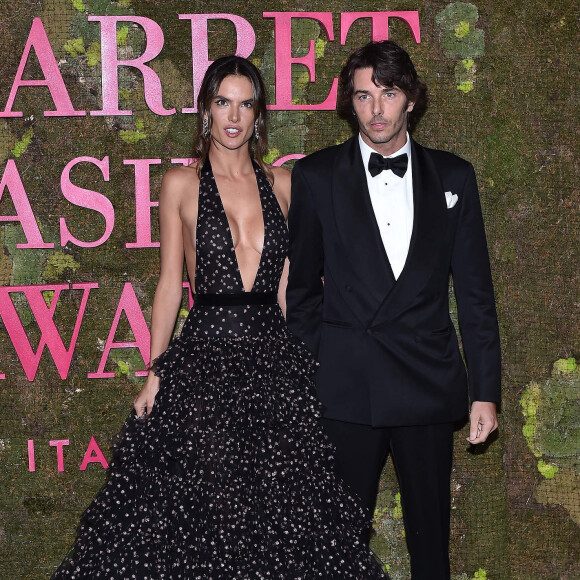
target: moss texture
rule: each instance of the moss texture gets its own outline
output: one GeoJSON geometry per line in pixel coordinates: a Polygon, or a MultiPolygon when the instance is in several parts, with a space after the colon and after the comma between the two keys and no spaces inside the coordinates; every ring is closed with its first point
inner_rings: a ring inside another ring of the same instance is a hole
{"type": "MultiPolygon", "coordinates": [[[[578,73],[577,54],[577,5],[571,0],[553,2],[530,0],[466,2],[392,0],[387,10],[419,10],[422,43],[415,46],[405,23],[392,19],[389,36],[407,48],[429,88],[430,108],[414,134],[420,143],[453,151],[473,162],[477,171],[493,269],[502,338],[505,397],[498,436],[484,448],[469,450],[464,426],[457,433],[452,488],[452,575],[454,580],[580,578],[580,509],[578,449],[578,368],[571,360],[580,356],[579,196],[576,175],[578,73]]],[[[190,157],[195,115],[156,116],[145,106],[141,76],[130,68],[119,69],[120,105],[134,110],[132,116],[50,118],[42,112],[54,107],[47,88],[20,89],[13,109],[25,111],[23,118],[2,119],[0,138],[0,171],[14,158],[44,239],[56,245],[51,249],[17,249],[25,241],[19,224],[0,222],[0,285],[99,282],[99,289],[92,290],[67,379],[62,381],[46,348],[34,381],[28,381],[4,326],[0,326],[0,398],[0,578],[29,580],[48,578],[72,542],[80,515],[106,476],[98,462],[78,470],[92,435],[108,456],[111,440],[129,411],[141,381],[133,373],[143,365],[137,349],[113,349],[106,368],[116,374],[115,379],[87,379],[87,372],[96,371],[124,283],[131,281],[147,321],[158,271],[158,250],[126,248],[135,238],[134,170],[122,160],[152,158],[163,162],[149,167],[153,199],[171,158],[190,157]],[[102,236],[105,221],[96,213],[69,203],[61,194],[60,179],[64,165],[77,156],[109,157],[110,179],[106,182],[97,168],[86,164],[71,172],[74,184],[103,193],[115,207],[115,227],[109,240],[98,248],[60,247],[59,217],[65,217],[73,235],[92,241],[102,236]],[[56,470],[56,451],[48,441],[67,438],[64,473],[56,470]],[[27,447],[30,438],[36,445],[36,471],[29,473],[27,447]]],[[[233,13],[248,19],[258,38],[251,59],[259,66],[273,94],[275,43],[272,20],[262,18],[262,11],[333,11],[335,41],[330,42],[317,22],[296,19],[293,28],[293,56],[303,56],[313,40],[317,56],[316,83],[309,83],[303,67],[293,68],[293,97],[296,103],[322,102],[348,53],[370,38],[370,22],[361,20],[352,25],[344,46],[339,43],[340,11],[385,11],[385,1],[279,0],[266,6],[256,0],[190,3],[180,0],[47,0],[39,2],[4,2],[0,14],[0,100],[5,106],[33,18],[41,17],[75,108],[97,110],[101,102],[100,36],[98,23],[87,22],[87,15],[131,14],[155,19],[165,34],[164,51],[151,65],[162,80],[164,107],[184,108],[192,104],[191,34],[187,21],[179,21],[178,13],[233,13]]],[[[332,112],[275,111],[270,122],[271,160],[290,153],[307,153],[348,138],[351,129],[332,112]]],[[[394,580],[410,577],[396,478],[389,461],[381,480],[373,545],[394,580]]],[[[69,345],[83,291],[63,291],[53,316],[65,344],[69,345]]],[[[142,29],[122,23],[117,32],[119,58],[131,58],[141,53],[145,39],[142,29]]],[[[210,59],[234,51],[233,28],[226,22],[212,21],[209,43],[210,59]]],[[[11,296],[34,351],[41,334],[24,295],[11,296]]],[[[133,340],[129,325],[123,317],[114,340],[133,340]]],[[[15,213],[6,190],[0,201],[1,216],[15,213]]],[[[42,78],[34,56],[30,58],[25,78],[42,78]]],[[[456,308],[451,295],[450,310],[456,324],[456,308]]]]}

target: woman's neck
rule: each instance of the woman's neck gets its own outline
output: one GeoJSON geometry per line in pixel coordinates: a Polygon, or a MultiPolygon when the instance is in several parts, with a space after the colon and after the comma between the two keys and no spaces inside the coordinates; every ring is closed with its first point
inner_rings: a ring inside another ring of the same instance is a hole
{"type": "Polygon", "coordinates": [[[233,177],[247,173],[252,172],[253,168],[248,145],[235,150],[231,150],[220,146],[212,144],[208,154],[213,171],[225,175],[233,177]]]}

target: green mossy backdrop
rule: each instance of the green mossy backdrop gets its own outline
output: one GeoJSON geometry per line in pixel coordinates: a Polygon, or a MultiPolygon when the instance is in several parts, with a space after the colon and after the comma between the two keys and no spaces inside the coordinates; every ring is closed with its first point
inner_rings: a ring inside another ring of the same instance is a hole
{"type": "MultiPolygon", "coordinates": [[[[457,434],[452,487],[452,579],[571,579],[580,577],[580,370],[573,357],[580,356],[579,195],[577,182],[578,8],[574,1],[520,0],[465,3],[434,0],[272,1],[265,6],[262,1],[108,0],[45,0],[41,2],[2,2],[0,12],[0,101],[4,107],[34,17],[41,17],[75,108],[95,111],[100,105],[99,26],[86,20],[88,14],[133,14],[153,19],[163,28],[166,46],[152,65],[162,79],[165,107],[191,107],[191,42],[189,22],[178,20],[177,14],[227,12],[245,17],[256,30],[257,42],[252,57],[272,88],[274,83],[273,20],[262,18],[262,11],[333,11],[336,39],[341,11],[419,10],[422,42],[416,46],[405,23],[392,19],[389,37],[407,47],[430,91],[430,108],[414,134],[419,143],[452,151],[473,161],[478,175],[495,284],[502,337],[505,399],[498,436],[484,448],[468,449],[465,428],[457,434]]],[[[44,351],[35,380],[28,382],[5,327],[0,325],[0,370],[7,375],[0,385],[0,579],[47,579],[72,542],[79,517],[106,477],[98,462],[78,470],[92,435],[108,455],[109,443],[127,415],[141,380],[132,374],[143,364],[136,349],[113,350],[106,368],[117,373],[116,379],[87,379],[87,373],[96,370],[124,283],[131,282],[148,320],[158,267],[158,250],[125,248],[135,240],[134,173],[123,159],[162,158],[163,164],[150,166],[153,196],[171,158],[190,156],[195,115],[156,116],[145,107],[140,76],[124,69],[119,76],[120,105],[134,109],[131,117],[44,118],[42,111],[53,108],[47,89],[21,88],[14,109],[26,111],[23,118],[0,119],[0,170],[15,159],[44,239],[55,244],[54,250],[16,249],[24,240],[19,224],[1,222],[0,285],[99,282],[91,293],[68,378],[61,381],[51,357],[44,351]],[[103,192],[115,205],[115,231],[105,244],[91,249],[59,245],[58,216],[64,216],[76,236],[94,240],[103,233],[104,219],[65,200],[60,191],[60,173],[69,160],[79,156],[110,157],[111,179],[105,183],[97,168],[84,165],[71,176],[77,185],[103,192]],[[65,451],[65,472],[57,472],[55,451],[49,440],[70,439],[65,451]],[[27,440],[36,444],[36,472],[28,472],[27,440]]],[[[370,38],[369,22],[355,22],[344,46],[328,40],[315,22],[296,19],[292,30],[295,55],[304,55],[310,39],[317,40],[317,80],[311,85],[302,67],[293,67],[295,102],[322,102],[347,53],[370,38]]],[[[349,128],[331,112],[292,111],[271,113],[271,159],[290,153],[307,153],[349,137],[349,128]]],[[[373,546],[396,580],[410,577],[396,480],[389,464],[382,479],[373,546]]],[[[69,342],[82,291],[63,291],[54,316],[66,346],[69,342]]],[[[226,22],[211,23],[210,58],[233,51],[233,28],[226,22]]],[[[118,26],[119,55],[140,54],[144,38],[139,28],[118,26]]],[[[34,349],[40,332],[22,295],[12,296],[34,349]]],[[[129,325],[122,319],[115,340],[132,340],[129,325]]],[[[15,213],[6,190],[0,202],[0,215],[15,213]]],[[[32,58],[25,78],[41,78],[32,58]]]]}

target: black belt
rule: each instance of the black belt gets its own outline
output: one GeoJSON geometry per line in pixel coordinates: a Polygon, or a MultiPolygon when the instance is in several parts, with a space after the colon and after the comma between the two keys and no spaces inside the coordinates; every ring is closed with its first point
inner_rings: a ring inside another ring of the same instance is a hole
{"type": "Polygon", "coordinates": [[[194,304],[197,306],[230,306],[253,305],[270,305],[277,304],[277,292],[242,292],[244,293],[226,294],[202,294],[196,293],[194,296],[194,304]]]}

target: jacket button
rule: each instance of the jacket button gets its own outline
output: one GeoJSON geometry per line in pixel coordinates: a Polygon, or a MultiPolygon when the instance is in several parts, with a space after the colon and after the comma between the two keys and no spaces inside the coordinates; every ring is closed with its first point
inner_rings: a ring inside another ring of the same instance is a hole
{"type": "Polygon", "coordinates": [[[346,285],[345,287],[345,291],[348,292],[352,292],[352,287],[350,285],[346,285]]]}
{"type": "Polygon", "coordinates": [[[375,336],[376,335],[376,331],[372,329],[368,329],[367,332],[367,334],[371,336],[375,336]]]}
{"type": "Polygon", "coordinates": [[[419,336],[415,336],[414,338],[415,342],[420,343],[422,342],[422,338],[419,336]]]}

